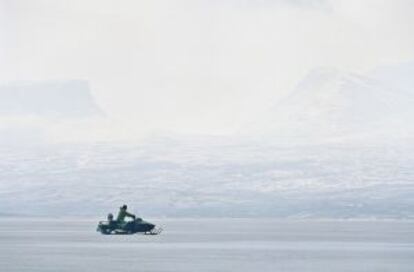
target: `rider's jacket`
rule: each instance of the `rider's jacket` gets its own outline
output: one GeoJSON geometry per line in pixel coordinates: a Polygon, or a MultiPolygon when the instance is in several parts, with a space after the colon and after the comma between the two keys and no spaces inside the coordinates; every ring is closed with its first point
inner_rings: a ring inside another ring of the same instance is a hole
{"type": "Polygon", "coordinates": [[[122,207],[119,211],[117,218],[117,222],[120,223],[124,222],[126,217],[135,218],[135,215],[132,214],[127,212],[126,209],[122,209],[122,207]]]}

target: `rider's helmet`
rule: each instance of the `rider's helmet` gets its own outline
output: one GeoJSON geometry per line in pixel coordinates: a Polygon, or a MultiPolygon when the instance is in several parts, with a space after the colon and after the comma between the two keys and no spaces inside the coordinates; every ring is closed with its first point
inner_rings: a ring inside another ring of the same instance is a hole
{"type": "Polygon", "coordinates": [[[120,208],[126,210],[127,210],[127,205],[125,204],[120,208]]]}

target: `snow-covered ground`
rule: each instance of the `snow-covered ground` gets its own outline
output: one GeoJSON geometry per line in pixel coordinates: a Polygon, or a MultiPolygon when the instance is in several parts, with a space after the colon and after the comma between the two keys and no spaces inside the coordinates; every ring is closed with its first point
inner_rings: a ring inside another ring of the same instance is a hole
{"type": "Polygon", "coordinates": [[[258,219],[162,219],[151,219],[153,223],[161,224],[165,230],[160,236],[135,235],[131,236],[105,236],[95,232],[96,221],[92,220],[64,219],[0,219],[0,266],[3,271],[13,272],[76,271],[112,271],[141,271],[156,272],[179,271],[186,272],[201,271],[238,271],[257,271],[268,272],[279,271],[300,272],[304,271],[313,272],[365,272],[392,271],[407,272],[412,271],[414,251],[414,224],[410,221],[322,221],[258,219]]]}
{"type": "Polygon", "coordinates": [[[335,144],[326,145],[283,147],[254,144],[206,143],[205,139],[200,143],[163,139],[140,146],[122,145],[89,145],[49,146],[30,148],[3,147],[0,153],[0,203],[3,212],[22,214],[103,214],[118,207],[125,202],[145,215],[214,216],[239,216],[352,217],[413,218],[414,202],[412,196],[414,192],[414,150],[408,146],[389,145],[373,146],[355,146],[335,144]]]}

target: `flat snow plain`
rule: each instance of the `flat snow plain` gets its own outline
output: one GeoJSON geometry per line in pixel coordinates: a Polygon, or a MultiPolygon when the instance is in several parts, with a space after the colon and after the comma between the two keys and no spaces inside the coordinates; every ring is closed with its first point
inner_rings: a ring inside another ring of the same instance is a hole
{"type": "Polygon", "coordinates": [[[158,236],[133,235],[129,236],[105,236],[95,232],[96,221],[81,219],[22,219],[2,218],[0,222],[0,266],[2,271],[14,272],[59,271],[122,271],[289,271],[328,272],[335,271],[413,271],[414,263],[414,221],[323,221],[260,219],[153,219],[147,220],[164,227],[164,232],[158,236]]]}

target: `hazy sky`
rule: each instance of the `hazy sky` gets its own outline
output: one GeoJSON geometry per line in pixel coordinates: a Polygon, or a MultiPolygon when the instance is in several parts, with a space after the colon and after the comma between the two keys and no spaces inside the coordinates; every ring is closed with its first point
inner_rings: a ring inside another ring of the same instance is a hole
{"type": "Polygon", "coordinates": [[[292,88],[309,70],[321,66],[331,66],[348,71],[361,72],[368,71],[378,66],[414,60],[414,1],[406,0],[226,0],[150,0],[146,1],[118,0],[0,0],[0,81],[23,80],[75,79],[89,79],[95,97],[111,119],[123,124],[134,133],[155,129],[189,132],[223,133],[231,131],[257,112],[273,103],[292,88]]]}

